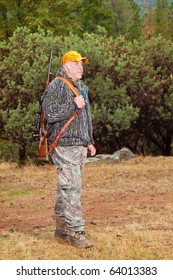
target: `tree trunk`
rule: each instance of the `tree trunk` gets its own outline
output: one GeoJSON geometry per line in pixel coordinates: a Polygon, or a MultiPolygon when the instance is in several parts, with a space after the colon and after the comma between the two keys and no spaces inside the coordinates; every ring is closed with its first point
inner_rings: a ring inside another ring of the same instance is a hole
{"type": "Polygon", "coordinates": [[[19,149],[19,165],[21,166],[25,163],[26,155],[26,144],[22,142],[21,144],[20,142],[19,149]]]}
{"type": "Polygon", "coordinates": [[[164,145],[163,155],[166,156],[170,156],[171,154],[171,143],[172,137],[171,132],[167,130],[166,135],[166,137],[164,145]]]}

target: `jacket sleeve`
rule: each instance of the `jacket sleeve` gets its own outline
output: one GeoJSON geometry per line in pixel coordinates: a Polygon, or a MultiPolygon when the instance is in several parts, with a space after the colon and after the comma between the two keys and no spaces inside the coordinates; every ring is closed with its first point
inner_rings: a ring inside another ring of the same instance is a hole
{"type": "Polygon", "coordinates": [[[74,97],[73,93],[63,81],[59,80],[53,80],[49,85],[46,90],[44,94],[43,101],[43,108],[45,116],[45,120],[46,119],[48,123],[52,123],[60,121],[67,120],[77,111],[77,106],[75,102],[74,101],[74,97]]]}
{"type": "Polygon", "coordinates": [[[94,144],[93,133],[93,132],[92,117],[90,108],[90,104],[88,94],[86,96],[87,112],[88,124],[88,130],[90,131],[88,131],[90,139],[90,144],[94,144]]]}

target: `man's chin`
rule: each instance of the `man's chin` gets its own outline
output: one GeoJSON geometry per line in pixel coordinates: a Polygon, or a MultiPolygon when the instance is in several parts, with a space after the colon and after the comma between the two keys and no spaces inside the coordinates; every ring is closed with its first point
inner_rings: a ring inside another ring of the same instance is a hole
{"type": "Polygon", "coordinates": [[[82,78],[82,74],[79,74],[77,78],[80,79],[82,78]]]}

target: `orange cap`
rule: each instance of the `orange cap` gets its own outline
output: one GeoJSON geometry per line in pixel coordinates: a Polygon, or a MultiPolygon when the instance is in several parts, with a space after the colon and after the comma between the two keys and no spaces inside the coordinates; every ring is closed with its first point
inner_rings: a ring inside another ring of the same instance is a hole
{"type": "Polygon", "coordinates": [[[82,57],[78,52],[74,51],[72,51],[65,53],[62,57],[61,59],[61,63],[62,65],[69,61],[72,61],[77,62],[81,60],[84,62],[88,62],[88,59],[86,57],[82,57]]]}

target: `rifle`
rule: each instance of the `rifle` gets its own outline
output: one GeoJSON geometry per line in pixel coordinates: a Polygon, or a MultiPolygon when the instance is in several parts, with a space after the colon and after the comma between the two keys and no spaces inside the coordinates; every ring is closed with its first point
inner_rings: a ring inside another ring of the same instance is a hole
{"type": "MultiPolygon", "coordinates": [[[[47,138],[49,137],[49,133],[45,128],[45,124],[44,111],[42,107],[43,97],[42,95],[40,98],[40,103],[39,110],[38,114],[40,115],[39,124],[37,122],[37,126],[39,126],[39,140],[38,155],[38,159],[43,161],[47,161],[49,160],[48,151],[48,142],[47,138]]],[[[50,53],[49,60],[48,73],[47,80],[45,86],[45,91],[46,89],[51,81],[52,81],[52,74],[50,71],[51,67],[53,50],[51,48],[50,53]]]]}

